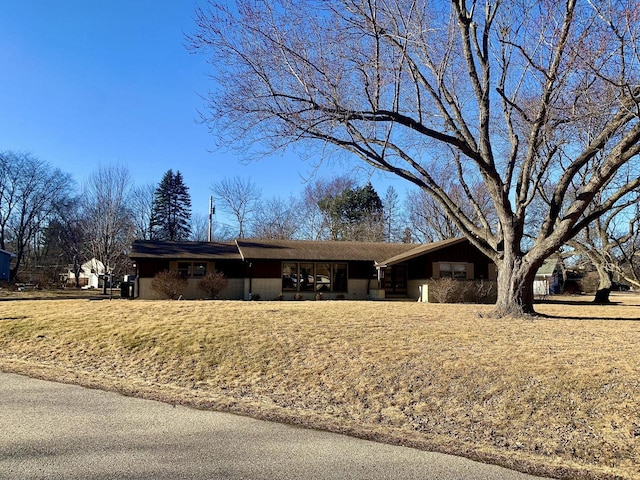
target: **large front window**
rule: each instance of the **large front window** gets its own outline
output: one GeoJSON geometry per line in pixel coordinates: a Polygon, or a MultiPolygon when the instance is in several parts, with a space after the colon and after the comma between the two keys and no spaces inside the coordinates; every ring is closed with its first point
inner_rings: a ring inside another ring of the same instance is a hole
{"type": "Polygon", "coordinates": [[[313,263],[301,263],[300,266],[298,288],[299,291],[314,291],[314,282],[315,268],[313,263]]]}
{"type": "Polygon", "coordinates": [[[283,262],[282,267],[282,287],[283,291],[315,292],[347,292],[347,263],[323,263],[301,262],[283,262]]]}
{"type": "Polygon", "coordinates": [[[451,278],[459,280],[463,280],[467,278],[467,268],[466,263],[450,263],[440,262],[439,266],[440,274],[440,278],[451,278]]]}

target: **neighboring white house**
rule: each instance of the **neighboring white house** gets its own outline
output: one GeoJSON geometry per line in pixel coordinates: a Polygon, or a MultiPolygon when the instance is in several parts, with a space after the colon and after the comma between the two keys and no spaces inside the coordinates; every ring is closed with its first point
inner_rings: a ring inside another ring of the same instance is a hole
{"type": "Polygon", "coordinates": [[[562,293],[563,284],[564,284],[562,264],[561,260],[557,257],[549,257],[543,264],[536,273],[534,284],[534,295],[539,296],[546,296],[552,294],[562,293]]]}
{"type": "MultiPolygon", "coordinates": [[[[105,274],[105,268],[102,262],[93,257],[92,259],[82,264],[79,275],[78,283],[81,287],[86,289],[93,288],[99,288],[99,277],[105,274]]],[[[64,281],[68,286],[76,286],[76,279],[75,274],[72,269],[68,269],[67,273],[64,276],[64,281]]]]}

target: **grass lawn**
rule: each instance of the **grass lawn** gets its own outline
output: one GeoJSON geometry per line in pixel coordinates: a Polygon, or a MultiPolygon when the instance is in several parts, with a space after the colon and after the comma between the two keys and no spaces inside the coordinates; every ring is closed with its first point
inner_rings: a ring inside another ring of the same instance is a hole
{"type": "Polygon", "coordinates": [[[542,316],[520,319],[485,318],[492,306],[349,301],[281,302],[96,300],[86,299],[0,301],[0,370],[107,389],[158,400],[232,412],[460,455],[536,474],[566,478],[640,478],[640,297],[628,293],[611,296],[617,304],[604,307],[589,304],[590,297],[564,297],[536,306],[542,316]]]}

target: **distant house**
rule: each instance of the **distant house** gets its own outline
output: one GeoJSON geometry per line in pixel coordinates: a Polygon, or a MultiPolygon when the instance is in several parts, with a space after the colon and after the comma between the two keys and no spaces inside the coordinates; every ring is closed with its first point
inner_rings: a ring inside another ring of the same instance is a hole
{"type": "Polygon", "coordinates": [[[5,250],[0,249],[0,281],[4,282],[8,282],[10,278],[11,259],[15,255],[5,250]]]}
{"type": "MultiPolygon", "coordinates": [[[[78,285],[83,288],[99,288],[99,280],[105,273],[105,267],[103,263],[95,258],[94,258],[82,264],[78,277],[78,285]]],[[[76,275],[72,268],[69,268],[62,276],[62,282],[69,286],[76,286],[76,275]]]]}
{"type": "Polygon", "coordinates": [[[177,242],[137,241],[133,243],[130,255],[136,266],[136,283],[135,290],[140,298],[152,299],[160,297],[151,287],[152,280],[157,273],[164,271],[176,271],[189,280],[182,298],[205,298],[205,293],[198,288],[198,280],[209,272],[221,271],[229,281],[227,288],[219,297],[227,299],[249,299],[259,297],[264,300],[283,299],[313,299],[320,293],[324,299],[408,298],[417,299],[421,296],[421,287],[439,278],[449,276],[458,280],[495,279],[495,268],[492,262],[465,239],[457,239],[418,246],[414,244],[288,240],[269,240],[239,239],[234,242],[177,242]]]}
{"type": "Polygon", "coordinates": [[[543,264],[536,273],[534,281],[534,295],[539,296],[546,296],[552,294],[558,294],[563,292],[564,282],[563,266],[560,257],[554,256],[546,259],[543,264]]]}

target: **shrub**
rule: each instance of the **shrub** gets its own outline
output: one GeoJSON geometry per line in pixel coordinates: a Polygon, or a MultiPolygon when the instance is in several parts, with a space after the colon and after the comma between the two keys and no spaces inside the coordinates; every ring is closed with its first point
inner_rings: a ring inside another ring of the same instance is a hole
{"type": "Polygon", "coordinates": [[[198,283],[198,287],[209,295],[209,298],[214,299],[219,295],[219,293],[227,287],[228,281],[224,274],[220,272],[210,272],[200,279],[198,283]]]}
{"type": "Polygon", "coordinates": [[[459,281],[448,277],[444,277],[434,281],[429,287],[431,294],[436,303],[449,303],[464,302],[464,299],[467,287],[466,282],[459,281]]]}
{"type": "Polygon", "coordinates": [[[496,293],[496,289],[495,282],[488,281],[482,280],[478,280],[471,283],[469,289],[472,297],[475,303],[488,303],[494,299],[496,293]]]}
{"type": "Polygon", "coordinates": [[[156,291],[173,300],[179,297],[187,286],[187,280],[177,272],[164,271],[157,274],[151,281],[151,288],[156,291]]]}

